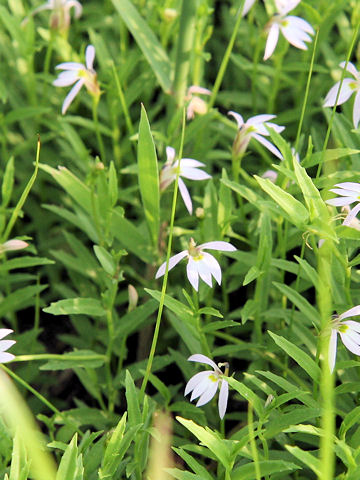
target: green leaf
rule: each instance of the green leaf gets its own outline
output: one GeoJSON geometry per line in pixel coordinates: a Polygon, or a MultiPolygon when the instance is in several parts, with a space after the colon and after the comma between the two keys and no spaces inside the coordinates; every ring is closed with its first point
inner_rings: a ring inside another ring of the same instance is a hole
{"type": "Polygon", "coordinates": [[[44,308],[43,311],[55,315],[59,315],[82,314],[92,316],[102,316],[106,314],[105,310],[102,306],[100,301],[96,299],[92,298],[84,298],[76,297],[78,298],[66,299],[55,302],[52,302],[49,307],[44,308]]]}
{"type": "Polygon", "coordinates": [[[78,451],[77,442],[77,434],[75,434],[70,443],[67,447],[62,457],[58,470],[56,477],[56,480],[76,480],[77,462],[78,451]]]}
{"type": "MultiPolygon", "coordinates": [[[[355,149],[351,148],[338,148],[326,150],[323,159],[324,162],[332,160],[336,160],[343,157],[360,153],[360,150],[355,149]]],[[[323,153],[321,152],[317,152],[306,158],[304,160],[302,163],[302,166],[307,168],[316,165],[321,161],[323,153]]]]}
{"type": "Polygon", "coordinates": [[[114,275],[116,271],[116,264],[111,254],[104,248],[100,246],[96,245],[95,244],[93,248],[97,258],[104,270],[104,271],[110,275],[114,275]]]}
{"type": "Polygon", "coordinates": [[[313,454],[307,451],[305,451],[296,446],[285,445],[285,448],[294,456],[299,460],[302,462],[309,468],[320,478],[321,474],[321,465],[320,460],[316,458],[313,454]]]}
{"type": "Polygon", "coordinates": [[[10,201],[13,189],[14,181],[14,159],[12,156],[7,163],[6,166],[3,179],[2,186],[2,208],[6,208],[10,201]]]}
{"type": "Polygon", "coordinates": [[[45,364],[40,367],[40,370],[62,370],[76,368],[98,368],[105,364],[106,357],[95,352],[90,350],[75,350],[75,351],[66,353],[61,355],[54,355],[55,358],[51,359],[45,364]]]}
{"type": "MultiPolygon", "coordinates": [[[[266,461],[259,461],[258,464],[260,468],[261,477],[278,473],[290,472],[299,469],[299,466],[290,462],[279,460],[268,460],[266,461]]],[[[231,476],[231,480],[254,480],[256,477],[256,471],[254,463],[248,463],[237,468],[232,472],[231,476]]]]}
{"type": "Polygon", "coordinates": [[[213,431],[207,427],[201,427],[191,420],[188,420],[178,416],[175,418],[186,428],[192,433],[196,436],[196,438],[210,450],[222,464],[227,470],[230,466],[230,452],[227,443],[222,439],[220,437],[218,433],[213,431]]]}
{"type": "Polygon", "coordinates": [[[169,93],[171,89],[171,78],[170,80],[171,68],[169,58],[154,33],[143,19],[133,4],[130,0],[112,0],[112,2],[142,51],[145,57],[149,63],[163,90],[167,93],[169,93]]]}
{"type": "Polygon", "coordinates": [[[129,425],[132,426],[138,425],[142,423],[142,419],[138,394],[136,390],[134,382],[129,371],[126,371],[125,384],[127,405],[129,420],[129,425]]]}
{"type": "Polygon", "coordinates": [[[251,267],[245,276],[243,283],[243,287],[247,285],[256,279],[264,273],[263,271],[259,270],[259,268],[255,265],[251,267]]]}
{"type": "Polygon", "coordinates": [[[11,456],[11,460],[10,475],[9,480],[27,480],[30,468],[30,462],[29,462],[25,446],[19,430],[19,428],[15,434],[13,442],[13,450],[11,456]]]}
{"type": "Polygon", "coordinates": [[[48,285],[34,285],[21,288],[9,294],[1,300],[0,305],[0,316],[8,315],[10,312],[14,312],[34,303],[35,301],[35,296],[45,289],[48,285]]]}
{"type": "MultiPolygon", "coordinates": [[[[179,318],[193,325],[195,320],[193,313],[189,308],[179,301],[173,298],[169,295],[165,293],[165,300],[164,302],[165,306],[175,313],[179,318]]],[[[145,291],[159,302],[161,298],[161,292],[156,290],[152,290],[145,287],[145,291]]]]}
{"type": "Polygon", "coordinates": [[[339,432],[339,436],[343,441],[345,438],[346,432],[354,425],[359,423],[360,417],[360,406],[357,406],[348,413],[346,415],[340,427],[339,432]]]}
{"type": "Polygon", "coordinates": [[[319,314],[317,311],[306,299],[293,289],[284,284],[281,284],[277,282],[273,282],[273,285],[278,289],[306,316],[309,321],[315,325],[319,325],[319,314]]]}
{"type": "Polygon", "coordinates": [[[213,478],[203,465],[202,465],[189,454],[181,448],[177,448],[173,447],[173,450],[182,458],[201,480],[213,480],[213,478]]]}
{"type": "Polygon", "coordinates": [[[268,330],[269,335],[272,337],[276,344],[288,354],[297,363],[298,363],[301,368],[306,371],[310,378],[312,378],[315,382],[319,383],[321,374],[320,368],[314,360],[306,353],[298,347],[283,337],[279,336],[275,334],[268,330]]]}
{"type": "Polygon", "coordinates": [[[228,377],[227,380],[230,386],[234,389],[244,398],[249,402],[251,402],[258,416],[261,417],[264,411],[263,402],[251,389],[241,382],[240,382],[232,377],[228,377]]]}
{"type": "Polygon", "coordinates": [[[0,265],[0,272],[7,272],[14,269],[25,268],[42,265],[47,265],[54,264],[54,261],[46,258],[27,256],[23,256],[14,258],[10,259],[6,259],[4,263],[0,265]]]}
{"type": "Polygon", "coordinates": [[[208,315],[214,316],[219,318],[223,318],[223,315],[216,309],[212,307],[203,307],[198,310],[198,312],[199,314],[208,315]]]}
{"type": "Polygon", "coordinates": [[[148,226],[153,245],[156,246],[158,242],[160,219],[160,203],[159,182],[158,163],[153,139],[145,108],[142,104],[141,109],[141,115],[139,127],[138,150],[138,174],[141,197],[148,226]]]}
{"type": "Polygon", "coordinates": [[[268,179],[264,179],[255,175],[255,178],[263,190],[282,208],[291,219],[291,220],[295,225],[300,226],[304,224],[308,221],[309,217],[309,213],[302,203],[297,200],[291,195],[278,186],[274,184],[268,179]]]}

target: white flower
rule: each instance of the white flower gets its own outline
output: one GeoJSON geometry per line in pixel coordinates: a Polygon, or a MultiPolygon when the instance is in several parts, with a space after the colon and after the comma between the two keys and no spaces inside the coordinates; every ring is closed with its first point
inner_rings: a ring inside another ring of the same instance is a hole
{"type": "Polygon", "coordinates": [[[74,62],[68,62],[62,63],[56,66],[56,69],[64,70],[53,83],[54,86],[63,87],[75,84],[66,97],[63,103],[62,110],[62,115],[66,112],[71,103],[84,84],[91,95],[92,94],[95,98],[100,96],[100,89],[97,80],[97,74],[93,68],[93,64],[95,56],[95,49],[93,45],[88,45],[85,52],[86,66],[80,63],[74,62]]]}
{"type": "MultiPolygon", "coordinates": [[[[212,287],[212,275],[220,286],[221,283],[221,269],[219,264],[215,258],[210,254],[202,250],[209,249],[221,251],[234,251],[237,249],[231,244],[224,241],[214,241],[205,243],[197,246],[191,237],[189,244],[189,248],[173,256],[169,260],[169,271],[184,258],[188,257],[187,272],[187,276],[191,284],[196,291],[198,291],[199,276],[206,284],[212,287]]],[[[166,262],[164,262],[157,271],[155,278],[157,279],[165,274],[166,262]]]]}
{"type": "MultiPolygon", "coordinates": [[[[360,117],[360,73],[350,61],[346,67],[346,71],[352,74],[355,80],[348,78],[344,78],[342,83],[341,90],[337,103],[338,106],[344,103],[350,98],[352,94],[356,92],[354,104],[353,109],[353,123],[355,128],[357,128],[359,123],[360,117]]],[[[340,85],[340,80],[331,88],[326,97],[323,106],[326,107],[334,107],[336,99],[340,85]]],[[[343,69],[345,68],[346,62],[342,62],[338,65],[343,69]]]]}
{"type": "Polygon", "coordinates": [[[345,182],[334,185],[339,188],[330,189],[331,193],[332,192],[340,195],[340,197],[327,200],[326,199],[326,203],[333,206],[341,206],[350,205],[355,202],[358,202],[356,206],[352,208],[344,220],[343,225],[349,226],[360,210],[360,184],[353,182],[345,182]]]}
{"type": "Polygon", "coordinates": [[[167,160],[162,169],[160,175],[160,190],[163,191],[176,179],[177,173],[177,169],[180,168],[178,183],[179,189],[186,207],[189,213],[192,214],[192,201],[188,190],[184,182],[180,177],[182,177],[194,180],[202,180],[211,178],[211,176],[198,168],[206,165],[194,159],[184,158],[175,161],[175,149],[171,147],[166,147],[167,160]]]}
{"type": "Polygon", "coordinates": [[[332,323],[331,332],[328,355],[329,367],[331,372],[333,372],[336,360],[337,342],[337,334],[339,334],[343,343],[348,350],[356,355],[360,355],[360,323],[351,320],[343,321],[345,318],[360,315],[360,304],[348,310],[335,318],[332,323]]]}
{"type": "Polygon", "coordinates": [[[74,8],[75,14],[75,18],[79,18],[82,13],[82,6],[80,2],[76,0],[48,0],[46,3],[36,8],[32,13],[32,16],[41,11],[47,10],[51,10],[52,14],[50,20],[50,24],[51,28],[56,29],[61,31],[65,31],[69,28],[71,19],[70,12],[71,8],[74,8]]]}
{"type": "Polygon", "coordinates": [[[275,115],[265,114],[259,115],[249,118],[245,123],[241,115],[233,111],[229,111],[228,114],[234,117],[238,125],[239,131],[234,141],[233,148],[236,155],[244,154],[251,139],[254,138],[281,160],[283,160],[283,157],[279,150],[270,142],[262,136],[269,136],[269,133],[266,127],[267,126],[273,129],[278,133],[282,132],[285,128],[284,126],[280,126],[268,121],[276,117],[275,115]]]}
{"type": "Polygon", "coordinates": [[[204,100],[197,96],[198,94],[207,95],[211,95],[211,91],[205,88],[197,86],[189,86],[185,100],[189,102],[187,108],[187,120],[191,120],[195,117],[195,113],[202,115],[206,114],[208,109],[207,103],[204,100]]]}
{"type": "Polygon", "coordinates": [[[312,40],[309,34],[313,34],[315,33],[311,25],[300,17],[294,16],[287,16],[287,13],[294,9],[300,2],[300,0],[275,0],[277,12],[269,22],[267,27],[268,33],[264,56],[264,60],[267,60],[273,53],[277,44],[280,30],[288,42],[297,48],[305,50],[307,49],[305,42],[311,42],[312,40]]]}
{"type": "MultiPolygon", "coordinates": [[[[16,343],[14,340],[1,340],[0,343],[0,363],[5,363],[10,361],[14,359],[15,357],[14,355],[6,352],[10,347],[16,343]]],[[[8,329],[0,328],[0,339],[2,339],[14,331],[10,329],[8,329]]]]}
{"type": "Polygon", "coordinates": [[[199,397],[196,406],[199,407],[209,402],[213,398],[217,391],[218,387],[220,387],[220,391],[219,395],[218,404],[219,415],[221,419],[224,417],[227,406],[229,386],[224,377],[228,372],[228,363],[220,364],[217,366],[211,359],[204,355],[200,354],[194,354],[189,357],[188,360],[208,364],[213,368],[213,371],[209,370],[200,372],[193,376],[187,383],[184,394],[185,396],[191,392],[190,402],[191,401],[199,397]],[[220,370],[219,366],[225,366],[225,374],[220,370]]]}

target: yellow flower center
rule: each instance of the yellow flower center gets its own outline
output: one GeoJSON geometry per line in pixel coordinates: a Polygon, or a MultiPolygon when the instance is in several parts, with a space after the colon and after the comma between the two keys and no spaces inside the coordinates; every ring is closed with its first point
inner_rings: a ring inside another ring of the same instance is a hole
{"type": "Polygon", "coordinates": [[[212,374],[211,376],[210,374],[208,378],[213,382],[217,382],[218,380],[218,378],[214,375],[212,374]]]}

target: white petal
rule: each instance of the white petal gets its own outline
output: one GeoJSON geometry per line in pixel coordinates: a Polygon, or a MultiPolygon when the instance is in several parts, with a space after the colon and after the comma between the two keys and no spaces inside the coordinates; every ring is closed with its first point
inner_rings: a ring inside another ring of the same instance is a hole
{"type": "Polygon", "coordinates": [[[285,19],[286,23],[287,21],[291,27],[291,28],[303,31],[313,35],[315,34],[315,32],[313,28],[308,22],[301,18],[297,16],[287,16],[285,19]]]}
{"type": "MultiPolygon", "coordinates": [[[[197,86],[194,85],[189,87],[188,92],[189,95],[196,94],[211,95],[211,91],[205,88],[198,86],[197,86]]],[[[252,0],[254,1],[256,0],[252,0]]]]}
{"type": "Polygon", "coordinates": [[[64,71],[59,74],[59,75],[57,79],[52,82],[53,85],[59,87],[63,87],[71,85],[76,82],[79,78],[78,73],[75,71],[64,71]]]}
{"type": "MultiPolygon", "coordinates": [[[[336,105],[340,105],[347,101],[354,92],[355,90],[351,88],[349,84],[353,85],[354,81],[353,79],[345,78],[343,81],[340,94],[336,105]]],[[[335,105],[335,103],[340,84],[338,81],[329,91],[324,101],[323,107],[331,107],[335,105]]]]}
{"type": "Polygon", "coordinates": [[[352,182],[343,182],[335,185],[335,187],[338,187],[350,190],[352,190],[360,194],[360,183],[352,182]]]}
{"type": "Polygon", "coordinates": [[[0,352],[3,352],[7,350],[13,346],[16,342],[13,340],[2,340],[4,341],[0,341],[0,352]]]}
{"type": "Polygon", "coordinates": [[[0,355],[0,363],[5,363],[10,361],[14,359],[16,357],[12,354],[7,352],[1,352],[0,355]]]}
{"type": "Polygon", "coordinates": [[[336,360],[337,344],[337,332],[334,328],[331,333],[329,345],[328,356],[329,366],[331,373],[333,372],[335,365],[336,360]]]}
{"type": "Polygon", "coordinates": [[[247,120],[246,125],[258,126],[259,124],[263,124],[263,123],[275,118],[276,118],[276,115],[268,114],[261,114],[252,117],[247,120]]]}
{"type": "Polygon", "coordinates": [[[357,128],[360,120],[360,89],[359,89],[356,94],[353,109],[353,123],[355,128],[357,128]]]}
{"type": "Polygon", "coordinates": [[[302,0],[275,0],[275,4],[278,12],[282,14],[282,15],[286,15],[289,11],[293,10],[300,2],[302,0]]]}
{"type": "Polygon", "coordinates": [[[255,0],[245,0],[242,12],[242,16],[245,16],[251,8],[255,2],[255,0]]]}
{"type": "Polygon", "coordinates": [[[80,79],[74,86],[66,97],[63,103],[62,108],[62,114],[64,115],[77,94],[78,94],[80,90],[84,83],[84,79],[80,79]]]}
{"type": "Polygon", "coordinates": [[[192,377],[190,379],[187,384],[185,389],[184,396],[185,396],[189,393],[200,383],[201,383],[204,378],[210,376],[208,375],[212,373],[211,371],[203,371],[196,374],[192,377]]]}
{"type": "Polygon", "coordinates": [[[326,200],[326,203],[333,206],[343,206],[352,204],[356,200],[352,198],[346,197],[337,197],[339,198],[335,198],[326,200]]]}
{"type": "MultiPolygon", "coordinates": [[[[359,73],[356,68],[353,64],[354,63],[348,62],[346,70],[354,76],[356,80],[359,76],[359,73]]],[[[344,69],[346,64],[346,62],[344,61],[340,63],[339,66],[344,69]]]]}
{"type": "Polygon", "coordinates": [[[189,260],[189,261],[187,265],[187,275],[188,279],[195,290],[198,291],[198,286],[199,278],[196,266],[194,261],[190,255],[189,260]]]}
{"type": "Polygon", "coordinates": [[[280,25],[280,28],[283,34],[289,43],[298,48],[303,50],[307,50],[307,45],[303,42],[311,42],[312,40],[310,36],[302,30],[292,26],[293,25],[289,24],[285,26],[280,25]]]}
{"type": "Polygon", "coordinates": [[[68,0],[67,4],[66,4],[68,8],[69,9],[73,7],[75,10],[75,18],[79,18],[81,16],[82,12],[82,6],[79,1],[75,0],[68,0]]]}
{"type": "Polygon", "coordinates": [[[213,382],[209,377],[214,374],[213,373],[212,371],[209,371],[207,376],[203,378],[201,382],[196,385],[192,392],[190,399],[191,402],[195,399],[199,397],[210,388],[212,387],[213,382]]]}
{"type": "MultiPolygon", "coordinates": [[[[360,333],[360,323],[355,321],[349,320],[342,322],[344,324],[348,326],[349,328],[350,329],[356,332],[360,333]]],[[[360,311],[356,314],[360,315],[360,311]]],[[[355,306],[354,308],[356,308],[355,306]]]]}
{"type": "Polygon", "coordinates": [[[222,379],[221,382],[221,386],[219,395],[218,404],[219,415],[222,420],[224,416],[227,408],[229,388],[228,382],[224,379],[222,379]]]}
{"type": "Polygon", "coordinates": [[[180,162],[181,167],[181,171],[185,168],[190,167],[194,168],[206,166],[207,165],[194,159],[188,158],[182,158],[180,162]]]}
{"type": "Polygon", "coordinates": [[[356,192],[356,191],[343,188],[334,188],[329,190],[331,191],[331,192],[342,196],[345,197],[352,198],[354,202],[355,201],[359,198],[357,197],[360,196],[359,192],[356,192]]]}
{"type": "MultiPolygon", "coordinates": [[[[184,258],[188,255],[188,251],[186,250],[185,250],[169,258],[169,267],[168,269],[169,271],[176,265],[184,258]]],[[[166,262],[164,262],[159,268],[155,276],[156,279],[164,275],[165,273],[166,266],[166,262]]]]}
{"type": "Polygon", "coordinates": [[[85,52],[86,66],[88,70],[93,70],[93,64],[95,56],[95,47],[92,45],[88,45],[85,52]]]}
{"type": "Polygon", "coordinates": [[[239,130],[244,124],[244,121],[242,116],[239,114],[233,111],[229,111],[228,114],[229,116],[233,116],[235,119],[238,125],[239,130]]]}
{"type": "Polygon", "coordinates": [[[274,51],[278,41],[279,33],[279,26],[277,23],[273,23],[270,28],[267,39],[266,44],[265,51],[263,59],[266,60],[271,56],[274,51]]]}
{"type": "Polygon", "coordinates": [[[202,354],[193,354],[186,360],[191,361],[193,361],[206,364],[212,367],[214,370],[219,372],[220,373],[221,373],[220,369],[218,367],[215,362],[208,357],[202,354]]]}
{"type": "Polygon", "coordinates": [[[219,381],[214,382],[210,380],[211,382],[207,389],[200,397],[196,405],[198,407],[202,406],[209,402],[214,396],[215,395],[218,388],[219,381]]]}
{"type": "Polygon", "coordinates": [[[360,305],[358,305],[344,312],[340,315],[339,314],[339,319],[342,320],[349,317],[354,316],[360,315],[360,305]]]}
{"type": "Polygon", "coordinates": [[[169,146],[166,147],[167,163],[173,163],[173,162],[175,158],[176,152],[174,148],[169,146]]]}
{"type": "Polygon", "coordinates": [[[236,249],[231,243],[223,241],[210,241],[212,242],[207,242],[198,246],[201,250],[206,249],[210,249],[222,251],[235,251],[236,249]]]}
{"type": "Polygon", "coordinates": [[[280,151],[269,141],[261,136],[261,135],[255,133],[251,136],[254,138],[258,141],[270,151],[277,157],[281,160],[283,160],[283,157],[280,151]]]}
{"type": "Polygon", "coordinates": [[[358,203],[355,207],[351,209],[351,210],[344,220],[343,223],[343,225],[348,226],[350,226],[352,222],[359,212],[360,210],[360,203],[358,203]]]}
{"type": "Polygon", "coordinates": [[[205,255],[210,255],[204,252],[202,254],[203,258],[200,260],[196,260],[197,270],[201,279],[210,287],[212,287],[212,281],[211,270],[210,270],[208,265],[205,260],[205,255]]]}
{"type": "Polygon", "coordinates": [[[12,329],[0,328],[0,339],[4,338],[5,337],[14,331],[12,329]]]}
{"type": "Polygon", "coordinates": [[[339,332],[341,339],[346,348],[351,352],[356,355],[360,355],[360,345],[359,345],[351,338],[351,334],[339,332]]]}
{"type": "Polygon", "coordinates": [[[181,178],[179,176],[178,181],[178,186],[185,205],[190,215],[192,214],[192,201],[188,190],[185,184],[181,178]]]}
{"type": "Polygon", "coordinates": [[[217,260],[211,255],[205,252],[203,252],[203,260],[206,264],[206,266],[209,272],[212,274],[219,285],[221,284],[221,269],[219,264],[217,260]]]}
{"type": "Polygon", "coordinates": [[[67,62],[59,64],[55,68],[57,69],[68,70],[72,71],[77,70],[86,70],[86,68],[83,64],[75,62],[67,62]]]}

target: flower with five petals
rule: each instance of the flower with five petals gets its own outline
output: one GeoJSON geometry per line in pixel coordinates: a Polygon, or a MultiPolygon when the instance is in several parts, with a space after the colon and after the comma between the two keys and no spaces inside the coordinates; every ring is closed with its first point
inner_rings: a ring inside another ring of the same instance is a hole
{"type": "MultiPolygon", "coordinates": [[[[169,271],[184,258],[188,257],[187,272],[187,276],[191,284],[196,291],[198,291],[199,277],[208,285],[212,288],[212,275],[216,281],[220,286],[222,276],[220,266],[216,259],[210,254],[204,251],[205,249],[209,249],[221,251],[234,251],[237,249],[231,244],[224,241],[214,241],[205,243],[198,246],[191,237],[189,244],[189,248],[173,256],[169,260],[169,271]]],[[[155,278],[159,278],[165,274],[166,262],[164,262],[157,271],[155,278]]]]}
{"type": "Polygon", "coordinates": [[[273,129],[278,133],[282,132],[285,127],[277,125],[268,121],[276,117],[275,115],[265,114],[259,115],[249,118],[245,123],[242,116],[236,112],[230,110],[227,114],[234,117],[238,125],[239,130],[237,135],[234,140],[233,149],[235,156],[242,155],[246,150],[251,139],[254,138],[281,160],[283,160],[283,157],[279,150],[270,142],[262,136],[269,136],[269,133],[266,127],[267,126],[273,129]]]}
{"type": "MultiPolygon", "coordinates": [[[[351,97],[353,93],[356,93],[355,98],[353,109],[353,120],[354,128],[357,128],[360,120],[360,73],[351,62],[346,65],[346,62],[342,62],[338,65],[343,69],[346,67],[346,71],[353,75],[354,79],[348,78],[344,78],[342,82],[341,89],[337,102],[337,105],[340,105],[344,103],[351,97]]],[[[335,105],[336,99],[340,85],[340,80],[330,89],[325,99],[323,106],[326,107],[332,107],[335,105]]]]}
{"type": "Polygon", "coordinates": [[[360,323],[352,320],[342,321],[349,317],[360,315],[360,304],[346,311],[340,315],[335,317],[332,322],[330,340],[328,354],[329,368],[332,373],[334,369],[336,360],[337,344],[337,335],[339,334],[343,343],[348,350],[354,354],[360,356],[360,323]]]}
{"type": "Polygon", "coordinates": [[[333,206],[346,206],[350,205],[355,202],[359,202],[350,211],[347,215],[342,225],[348,226],[350,225],[360,210],[360,184],[353,182],[341,182],[343,183],[336,184],[334,189],[330,189],[330,191],[341,196],[336,198],[326,200],[326,203],[333,206]]]}
{"type": "Polygon", "coordinates": [[[204,164],[196,160],[188,158],[184,158],[175,161],[175,149],[171,147],[166,147],[167,160],[160,173],[160,190],[162,191],[166,189],[172,182],[176,180],[177,174],[177,169],[180,168],[178,182],[179,190],[188,211],[192,215],[192,201],[188,190],[181,177],[182,177],[194,180],[202,180],[211,178],[211,176],[199,168],[206,164],[204,164]]]}
{"type": "Polygon", "coordinates": [[[264,60],[267,60],[273,53],[277,44],[280,30],[288,42],[297,48],[307,50],[307,46],[304,42],[311,42],[312,40],[309,34],[315,34],[314,30],[310,24],[301,18],[296,16],[288,16],[287,14],[299,4],[301,0],[275,0],[277,12],[268,23],[266,29],[268,33],[264,56],[264,60]]]}
{"type": "MultiPolygon", "coordinates": [[[[6,352],[10,347],[16,343],[14,340],[0,340],[0,363],[5,363],[10,361],[14,359],[15,357],[13,354],[6,352]]],[[[14,331],[10,329],[0,328],[0,339],[2,339],[14,331]]]]}
{"type": "Polygon", "coordinates": [[[58,77],[53,83],[54,86],[63,87],[75,84],[66,97],[63,103],[62,110],[62,114],[65,114],[68,108],[84,84],[88,91],[97,100],[100,96],[100,88],[97,79],[97,74],[93,68],[93,64],[95,56],[95,49],[93,45],[88,45],[85,52],[86,66],[80,63],[74,62],[68,62],[62,63],[56,66],[56,69],[63,70],[58,77]]]}
{"type": "Polygon", "coordinates": [[[219,386],[220,389],[218,404],[219,415],[222,420],[225,414],[227,406],[229,386],[228,383],[224,377],[228,375],[229,365],[227,362],[222,364],[216,365],[215,362],[206,356],[201,354],[194,354],[189,357],[188,360],[203,363],[210,365],[213,369],[200,372],[194,375],[187,383],[184,394],[185,396],[191,392],[190,402],[191,401],[199,397],[196,406],[199,407],[206,404],[213,398],[219,386]],[[223,373],[219,367],[225,367],[225,372],[223,373]]]}

